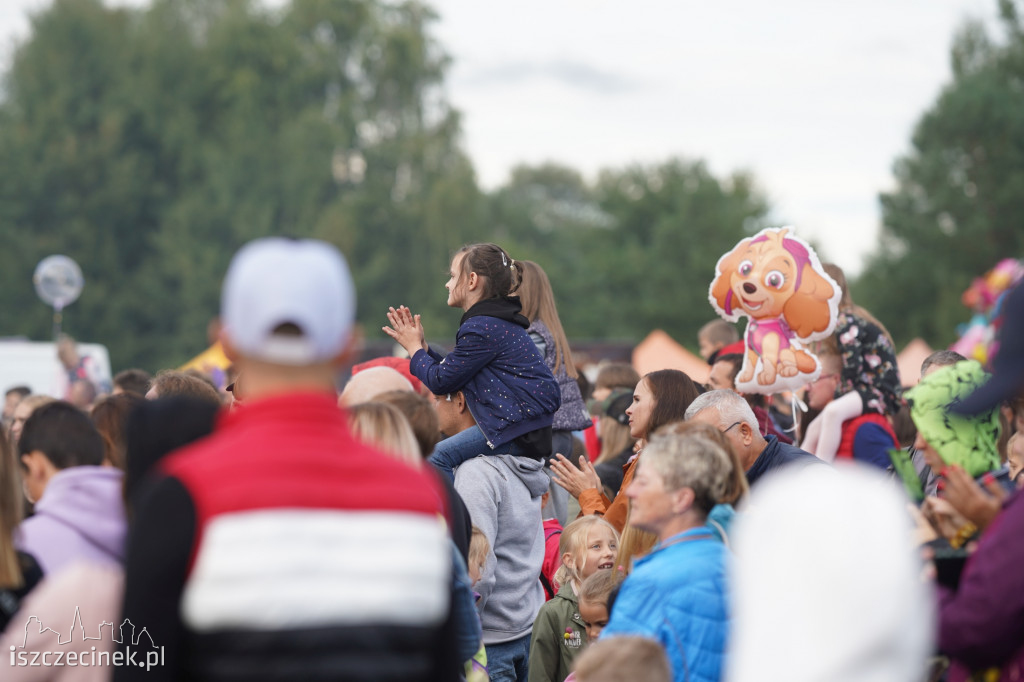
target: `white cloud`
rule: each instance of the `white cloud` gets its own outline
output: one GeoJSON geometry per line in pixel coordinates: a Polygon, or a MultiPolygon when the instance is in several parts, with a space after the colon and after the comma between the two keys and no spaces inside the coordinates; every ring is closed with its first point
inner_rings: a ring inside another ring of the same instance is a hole
{"type": "Polygon", "coordinates": [[[891,183],[891,163],[907,150],[913,125],[949,79],[949,49],[955,29],[969,16],[991,20],[996,4],[991,0],[863,0],[857,4],[794,0],[701,3],[672,1],[519,0],[515,3],[437,0],[442,19],[436,33],[455,59],[447,90],[455,106],[464,112],[465,140],[485,188],[501,184],[514,164],[558,160],[593,176],[600,167],[659,161],[673,155],[705,159],[718,174],[745,167],[754,170],[775,204],[775,214],[793,221],[801,232],[820,241],[825,253],[853,273],[860,269],[862,256],[873,248],[880,219],[876,195],[891,183]],[[543,77],[545,64],[574,64],[584,76],[576,83],[565,83],[565,77],[543,77]],[[531,77],[481,78],[523,64],[531,66],[531,77]],[[597,88],[585,74],[600,74],[618,87],[597,88]]]}
{"type": "MultiPolygon", "coordinates": [[[[705,159],[718,175],[744,168],[754,170],[773,202],[776,215],[792,220],[802,232],[820,241],[826,254],[854,273],[875,243],[879,221],[877,193],[891,184],[891,163],[908,149],[912,127],[949,78],[949,49],[955,29],[969,16],[993,22],[996,0],[863,0],[853,3],[790,0],[701,3],[684,0],[433,0],[441,18],[434,32],[454,60],[446,88],[452,103],[463,112],[464,139],[483,186],[490,189],[506,181],[510,169],[519,163],[564,162],[592,178],[600,168],[637,162],[654,163],[675,155],[705,159]]],[[[29,28],[23,12],[47,5],[46,0],[8,0],[0,4],[0,37],[24,37],[29,28]]],[[[142,0],[121,0],[115,4],[143,5],[142,0]]],[[[10,50],[0,52],[5,67],[10,50]]]]}

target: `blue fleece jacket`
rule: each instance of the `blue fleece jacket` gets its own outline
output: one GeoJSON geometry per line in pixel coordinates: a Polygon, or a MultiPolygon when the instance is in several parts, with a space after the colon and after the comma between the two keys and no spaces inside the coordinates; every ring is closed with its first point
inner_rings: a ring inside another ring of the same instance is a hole
{"type": "Polygon", "coordinates": [[[443,358],[435,352],[419,350],[412,356],[410,369],[435,395],[463,391],[470,411],[492,449],[502,446],[529,432],[550,427],[561,400],[559,386],[527,332],[528,320],[519,313],[520,305],[517,297],[484,300],[470,308],[462,318],[454,350],[443,358]]]}
{"type": "Polygon", "coordinates": [[[677,535],[655,546],[650,554],[636,561],[634,569],[624,582],[613,607],[610,621],[601,634],[601,640],[619,635],[634,635],[652,638],[664,646],[673,672],[673,679],[678,682],[718,682],[721,677],[729,626],[729,614],[726,589],[726,550],[707,527],[701,526],[677,535]]]}

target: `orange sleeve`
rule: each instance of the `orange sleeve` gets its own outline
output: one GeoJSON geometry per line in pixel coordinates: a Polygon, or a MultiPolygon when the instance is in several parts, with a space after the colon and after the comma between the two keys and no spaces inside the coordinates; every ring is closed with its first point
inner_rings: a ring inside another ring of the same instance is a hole
{"type": "Polygon", "coordinates": [[[624,492],[632,481],[635,473],[637,463],[639,458],[635,458],[627,467],[625,471],[622,483],[619,489],[619,493],[607,508],[604,513],[604,519],[610,523],[620,533],[622,533],[627,519],[629,507],[629,501],[624,492]]]}
{"type": "Polygon", "coordinates": [[[594,515],[603,515],[613,502],[605,495],[596,488],[590,488],[581,492],[578,499],[581,511],[581,516],[594,515]]]}
{"type": "Polygon", "coordinates": [[[627,466],[625,470],[622,483],[614,500],[609,501],[607,497],[595,489],[589,489],[581,492],[579,500],[581,509],[581,515],[595,514],[600,515],[621,533],[625,525],[629,509],[627,496],[623,493],[631,482],[634,476],[637,463],[639,458],[635,458],[627,466]]]}

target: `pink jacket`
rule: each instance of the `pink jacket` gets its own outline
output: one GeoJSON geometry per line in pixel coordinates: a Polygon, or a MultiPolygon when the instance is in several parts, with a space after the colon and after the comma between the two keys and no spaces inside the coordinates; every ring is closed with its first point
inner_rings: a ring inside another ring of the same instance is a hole
{"type": "Polygon", "coordinates": [[[115,565],[76,563],[46,578],[26,597],[20,610],[0,637],[0,679],[10,682],[45,680],[57,682],[104,682],[111,679],[114,669],[113,665],[91,665],[103,651],[107,658],[117,645],[112,639],[119,632],[122,595],[124,582],[123,571],[115,565]],[[111,627],[100,627],[104,623],[110,623],[111,627]]]}

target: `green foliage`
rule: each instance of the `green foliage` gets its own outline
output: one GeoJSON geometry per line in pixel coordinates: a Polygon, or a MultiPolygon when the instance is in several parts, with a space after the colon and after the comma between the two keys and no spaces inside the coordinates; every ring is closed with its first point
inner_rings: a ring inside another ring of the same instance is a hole
{"type": "Polygon", "coordinates": [[[884,321],[900,345],[918,336],[939,347],[955,340],[955,326],[970,316],[958,299],[974,277],[980,276],[1002,258],[1024,256],[1024,116],[1024,38],[1014,2],[1000,1],[1005,40],[1001,45],[993,43],[978,24],[968,23],[957,36],[952,51],[954,79],[918,123],[912,139],[912,150],[894,166],[898,189],[882,195],[883,229],[881,244],[854,288],[855,299],[884,321]]]}
{"type": "Polygon", "coordinates": [[[749,175],[739,173],[723,181],[713,177],[703,163],[673,159],[661,164],[603,171],[594,186],[588,186],[574,170],[553,166],[516,169],[509,184],[497,191],[491,200],[494,230],[516,255],[537,261],[547,272],[556,293],[561,320],[571,338],[612,338],[637,341],[653,329],[662,328],[685,345],[695,345],[697,329],[715,316],[706,296],[719,257],[761,226],[768,206],[749,175]]]}
{"type": "MultiPolygon", "coordinates": [[[[46,338],[50,314],[31,292],[31,272],[39,258],[63,252],[81,263],[87,282],[82,298],[65,314],[66,330],[83,339],[107,343],[117,367],[136,365],[152,368],[176,365],[205,347],[207,322],[216,315],[220,282],[231,254],[246,240],[269,234],[321,237],[340,245],[348,255],[361,292],[362,320],[378,328],[385,308],[444,269],[449,245],[466,240],[480,221],[482,206],[470,165],[455,143],[459,122],[438,91],[447,61],[427,32],[434,15],[417,2],[387,4],[373,0],[296,0],[274,13],[246,0],[156,0],[148,9],[108,9],[96,0],[60,0],[34,18],[31,38],[16,51],[0,108],[0,223],[8,247],[0,256],[0,333],[46,338]]],[[[432,309],[444,310],[441,296],[432,309]]]]}
{"type": "Polygon", "coordinates": [[[606,171],[592,184],[571,169],[555,166],[517,169],[508,184],[486,198],[478,191],[472,166],[458,146],[459,118],[440,94],[448,59],[430,37],[431,12],[418,2],[385,3],[381,0],[295,0],[272,12],[249,0],[156,0],[144,9],[109,9],[97,0],[58,0],[33,19],[31,37],[16,51],[0,102],[0,226],[7,248],[0,253],[0,335],[49,336],[50,312],[33,294],[30,275],[37,261],[51,253],[65,253],[81,264],[87,281],[82,298],[65,312],[65,329],[75,337],[108,344],[115,367],[174,367],[206,347],[208,322],[217,314],[220,283],[231,255],[244,241],[270,234],[317,237],[337,244],[349,258],[359,292],[361,320],[371,341],[385,341],[380,329],[388,305],[406,304],[422,314],[429,338],[451,343],[460,313],[446,307],[445,275],[451,253],[467,241],[497,241],[519,258],[535,259],[549,272],[570,337],[636,339],[659,327],[692,346],[697,328],[714,315],[705,297],[717,257],[761,224],[767,205],[747,174],[716,180],[702,163],[679,161],[606,171]]]}

